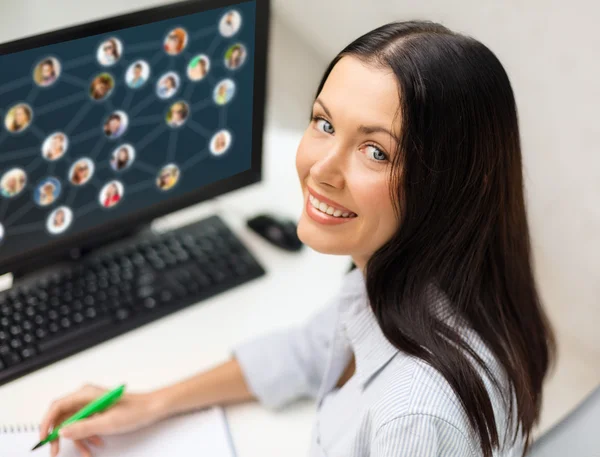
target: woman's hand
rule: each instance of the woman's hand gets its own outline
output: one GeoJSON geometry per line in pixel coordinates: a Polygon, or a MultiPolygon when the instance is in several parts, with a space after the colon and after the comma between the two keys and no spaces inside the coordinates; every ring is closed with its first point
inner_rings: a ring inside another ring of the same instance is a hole
{"type": "MultiPolygon", "coordinates": [[[[162,418],[162,413],[154,394],[135,394],[125,393],[118,403],[105,411],[62,428],[59,433],[60,437],[73,440],[75,445],[81,453],[82,457],[91,457],[89,443],[100,447],[103,443],[100,435],[120,434],[133,431],[149,425],[162,418]]],[[[87,404],[105,393],[106,389],[90,385],[86,385],[77,391],[53,402],[41,423],[40,440],[44,439],[50,432],[52,428],[59,425],[87,404]]],[[[59,439],[51,441],[51,457],[57,457],[59,449],[59,439]]]]}

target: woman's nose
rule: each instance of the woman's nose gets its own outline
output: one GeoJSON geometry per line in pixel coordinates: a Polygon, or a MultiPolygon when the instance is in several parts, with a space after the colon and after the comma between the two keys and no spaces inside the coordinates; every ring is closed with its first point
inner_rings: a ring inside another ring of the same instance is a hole
{"type": "Polygon", "coordinates": [[[345,159],[343,152],[336,150],[332,150],[313,164],[311,168],[310,173],[316,182],[328,186],[338,189],[343,189],[345,181],[344,177],[345,159]]]}

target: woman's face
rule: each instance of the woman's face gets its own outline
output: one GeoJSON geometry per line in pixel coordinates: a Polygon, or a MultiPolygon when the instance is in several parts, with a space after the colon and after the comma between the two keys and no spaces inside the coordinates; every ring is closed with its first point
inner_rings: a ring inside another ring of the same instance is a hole
{"type": "Polygon", "coordinates": [[[52,197],[54,192],[54,186],[50,184],[48,184],[43,187],[43,194],[47,197],[52,197]]]}
{"type": "Polygon", "coordinates": [[[27,123],[28,119],[27,113],[25,109],[22,107],[18,107],[15,111],[15,118],[16,122],[20,125],[23,125],[27,123]]]}
{"type": "Polygon", "coordinates": [[[109,121],[109,128],[110,132],[114,133],[117,132],[120,126],[120,120],[114,118],[109,121]]]}
{"type": "Polygon", "coordinates": [[[53,65],[47,63],[42,65],[42,77],[45,79],[52,77],[54,73],[54,69],[53,65]]]}
{"type": "Polygon", "coordinates": [[[176,53],[179,47],[179,38],[175,35],[170,35],[167,40],[166,46],[169,53],[176,53]]]}
{"type": "Polygon", "coordinates": [[[391,160],[397,152],[398,142],[392,135],[398,136],[400,128],[398,85],[393,73],[389,70],[368,66],[355,58],[346,56],[335,65],[313,107],[313,116],[323,118],[311,121],[303,136],[297,151],[296,163],[304,200],[304,205],[298,227],[298,235],[303,242],[316,250],[324,253],[351,256],[358,267],[363,267],[371,255],[392,237],[399,227],[390,193],[390,178],[391,160]],[[329,215],[315,208],[312,202],[325,211],[334,214],[329,215]],[[345,212],[350,217],[342,217],[345,212]]]}
{"type": "Polygon", "coordinates": [[[113,43],[112,42],[108,42],[104,45],[103,50],[106,56],[114,56],[115,54],[115,47],[113,43]]]}
{"type": "Polygon", "coordinates": [[[118,192],[118,190],[115,184],[111,184],[107,190],[107,197],[110,198],[114,197],[118,192]]]}
{"type": "Polygon", "coordinates": [[[63,225],[65,219],[65,215],[63,211],[59,211],[55,214],[54,221],[54,226],[58,226],[56,227],[63,225]]]}
{"type": "Polygon", "coordinates": [[[64,139],[60,136],[57,136],[53,137],[51,145],[52,145],[52,150],[58,152],[62,151],[64,144],[64,139]]]}
{"type": "Polygon", "coordinates": [[[107,93],[108,89],[108,88],[107,84],[103,81],[98,81],[95,86],[95,93],[98,97],[102,97],[103,96],[107,93]]]}
{"type": "Polygon", "coordinates": [[[79,181],[85,180],[88,177],[89,173],[89,169],[87,165],[85,164],[81,164],[76,170],[76,174],[79,181]]]}
{"type": "Polygon", "coordinates": [[[175,121],[181,121],[183,118],[184,113],[182,107],[178,106],[177,106],[173,108],[172,113],[172,119],[175,121]]]}
{"type": "Polygon", "coordinates": [[[124,148],[119,151],[118,160],[122,162],[126,162],[128,159],[128,151],[124,148]]]}
{"type": "Polygon", "coordinates": [[[241,51],[239,48],[235,48],[232,52],[231,56],[231,60],[235,62],[239,59],[241,58],[241,51]]]}

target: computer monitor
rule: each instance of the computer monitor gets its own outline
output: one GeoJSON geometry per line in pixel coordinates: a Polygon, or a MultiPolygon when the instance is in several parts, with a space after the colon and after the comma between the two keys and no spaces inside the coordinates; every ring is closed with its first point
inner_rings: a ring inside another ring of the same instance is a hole
{"type": "Polygon", "coordinates": [[[25,269],[46,258],[58,257],[84,245],[91,246],[125,229],[137,228],[160,216],[261,180],[261,166],[269,0],[207,0],[182,2],[78,26],[0,45],[0,273],[25,269]]]}

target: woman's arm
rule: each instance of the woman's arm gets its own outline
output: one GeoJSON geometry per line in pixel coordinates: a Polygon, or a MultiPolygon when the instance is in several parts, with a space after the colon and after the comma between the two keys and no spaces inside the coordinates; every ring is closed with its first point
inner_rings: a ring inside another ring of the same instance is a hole
{"type": "Polygon", "coordinates": [[[161,389],[156,390],[151,394],[153,403],[159,417],[167,417],[172,415],[219,404],[219,405],[232,404],[255,400],[254,396],[250,391],[243,376],[240,366],[236,359],[232,359],[207,371],[198,374],[190,378],[161,389]]]}

